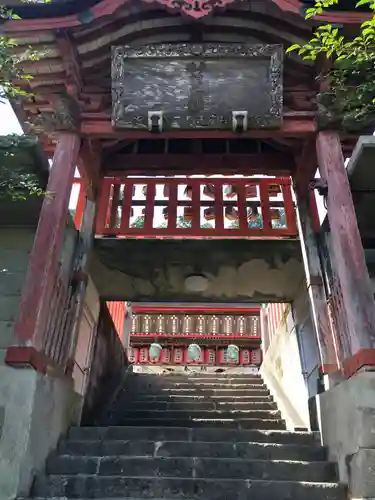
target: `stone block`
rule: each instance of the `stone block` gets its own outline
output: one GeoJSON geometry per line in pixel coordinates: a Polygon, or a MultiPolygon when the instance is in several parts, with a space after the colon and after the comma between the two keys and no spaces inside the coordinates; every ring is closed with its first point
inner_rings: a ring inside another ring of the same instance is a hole
{"type": "Polygon", "coordinates": [[[375,498],[375,449],[367,449],[361,448],[348,460],[349,478],[349,490],[352,498],[375,498]]]}

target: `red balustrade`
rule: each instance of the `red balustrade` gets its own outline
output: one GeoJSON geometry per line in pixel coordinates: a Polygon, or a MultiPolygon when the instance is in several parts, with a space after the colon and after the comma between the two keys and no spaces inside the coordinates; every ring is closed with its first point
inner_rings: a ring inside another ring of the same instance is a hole
{"type": "Polygon", "coordinates": [[[97,236],[138,237],[148,238],[159,237],[174,238],[178,237],[247,238],[297,237],[297,232],[291,182],[291,178],[109,178],[105,178],[102,182],[96,229],[97,236]]]}

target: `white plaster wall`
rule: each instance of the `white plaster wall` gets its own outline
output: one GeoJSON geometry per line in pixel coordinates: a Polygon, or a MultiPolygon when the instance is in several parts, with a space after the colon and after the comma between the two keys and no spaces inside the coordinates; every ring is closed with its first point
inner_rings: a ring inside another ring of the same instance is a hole
{"type": "Polygon", "coordinates": [[[64,380],[42,376],[33,370],[25,369],[21,370],[6,366],[0,366],[0,419],[0,500],[12,500],[20,495],[28,496],[30,486],[35,473],[44,467],[45,461],[51,450],[55,448],[61,434],[65,432],[71,423],[77,423],[81,401],[79,396],[72,389],[72,384],[64,380]]]}
{"type": "Polygon", "coordinates": [[[78,336],[74,361],[73,378],[75,391],[84,396],[86,388],[88,371],[86,369],[90,366],[97,329],[98,321],[100,310],[100,298],[93,281],[89,278],[83,307],[83,311],[78,332],[78,336]]]}
{"type": "Polygon", "coordinates": [[[303,427],[310,428],[310,422],[308,404],[308,391],[302,371],[297,335],[291,310],[289,310],[286,320],[282,322],[272,339],[271,343],[267,351],[264,355],[263,361],[260,371],[264,379],[276,401],[288,428],[303,427]]]}

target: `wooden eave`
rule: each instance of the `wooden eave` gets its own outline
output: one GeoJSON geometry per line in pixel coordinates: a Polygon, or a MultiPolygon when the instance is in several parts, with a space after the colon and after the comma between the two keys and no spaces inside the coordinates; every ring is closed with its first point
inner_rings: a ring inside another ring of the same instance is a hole
{"type": "MultiPolygon", "coordinates": [[[[5,27],[8,32],[18,32],[39,31],[59,29],[69,29],[92,23],[107,17],[114,16],[125,6],[134,8],[135,2],[140,0],[101,0],[90,8],[84,12],[84,17],[79,10],[79,2],[77,2],[77,13],[73,14],[47,18],[31,19],[18,20],[16,24],[13,20],[8,22],[5,27]]],[[[347,11],[343,12],[337,11],[325,12],[325,13],[316,19],[327,22],[345,24],[357,24],[370,17],[372,14],[355,11],[347,11]]],[[[292,14],[298,18],[303,17],[304,3],[298,0],[269,0],[279,9],[285,13],[292,14]]],[[[30,13],[32,10],[33,6],[30,6],[30,13]]]]}

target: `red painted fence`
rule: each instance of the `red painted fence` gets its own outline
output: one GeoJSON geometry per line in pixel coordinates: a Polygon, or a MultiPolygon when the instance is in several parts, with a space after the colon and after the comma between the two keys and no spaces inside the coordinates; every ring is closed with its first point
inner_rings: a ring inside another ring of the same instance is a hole
{"type": "Polygon", "coordinates": [[[209,237],[219,238],[232,237],[243,238],[250,237],[265,238],[296,237],[297,233],[291,183],[291,178],[109,178],[105,178],[102,182],[96,229],[97,236],[138,237],[174,237],[209,237]]]}

